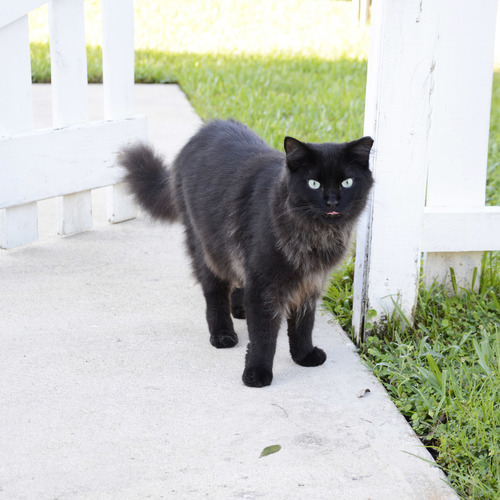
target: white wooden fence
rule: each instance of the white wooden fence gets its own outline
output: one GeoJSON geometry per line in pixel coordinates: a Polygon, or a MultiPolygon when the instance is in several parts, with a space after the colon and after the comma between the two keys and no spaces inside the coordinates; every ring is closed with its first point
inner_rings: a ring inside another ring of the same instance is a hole
{"type": "Polygon", "coordinates": [[[369,19],[370,12],[371,0],[351,0],[352,4],[352,14],[354,23],[360,26],[365,26],[369,19]]]}
{"type": "Polygon", "coordinates": [[[415,306],[422,253],[425,253],[423,273],[428,284],[435,279],[442,281],[453,267],[460,286],[470,286],[474,268],[479,269],[482,251],[500,249],[500,207],[485,207],[485,194],[497,0],[374,0],[372,7],[372,23],[365,114],[365,133],[375,137],[375,152],[372,165],[377,179],[368,211],[358,230],[355,276],[353,322],[358,341],[363,339],[367,312],[378,314],[371,320],[377,322],[384,315],[394,311],[394,301],[398,303],[405,315],[411,319],[415,306]]]}
{"type": "Polygon", "coordinates": [[[37,218],[37,201],[58,196],[58,225],[60,234],[70,234],[88,229],[92,224],[91,189],[108,186],[108,219],[114,223],[134,217],[133,205],[119,181],[121,174],[115,163],[115,153],[124,142],[146,137],[146,118],[133,115],[134,54],[133,31],[133,0],[102,0],[103,36],[104,121],[89,122],[87,87],[87,72],[83,0],[0,0],[0,205],[0,248],[10,248],[35,241],[38,237],[37,218]],[[28,13],[45,3],[49,3],[49,27],[53,112],[53,129],[34,130],[33,123],[28,13]]]}

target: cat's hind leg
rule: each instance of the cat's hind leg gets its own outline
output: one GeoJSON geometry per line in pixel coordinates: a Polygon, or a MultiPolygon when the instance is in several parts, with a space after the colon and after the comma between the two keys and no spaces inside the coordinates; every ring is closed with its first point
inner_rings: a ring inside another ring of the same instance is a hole
{"type": "Polygon", "coordinates": [[[231,312],[234,318],[239,319],[245,319],[246,315],[244,303],[244,288],[237,288],[232,291],[231,297],[231,312]]]}
{"type": "Polygon", "coordinates": [[[233,326],[232,320],[230,314],[230,302],[229,298],[230,290],[230,284],[218,278],[207,268],[206,272],[201,283],[206,302],[206,316],[210,334],[210,343],[217,348],[229,348],[235,346],[238,342],[238,338],[233,326]]]}
{"type": "Polygon", "coordinates": [[[315,312],[315,300],[304,302],[298,310],[294,310],[287,321],[288,325],[288,333],[291,357],[297,364],[308,367],[321,365],[326,361],[326,353],[320,348],[313,346],[312,337],[312,332],[314,324],[315,312]]]}
{"type": "Polygon", "coordinates": [[[194,273],[198,279],[202,287],[206,303],[206,317],[210,334],[210,343],[217,348],[229,348],[235,346],[238,342],[238,337],[234,329],[230,313],[230,284],[226,281],[219,278],[209,269],[205,262],[200,245],[195,236],[193,231],[188,226],[187,233],[187,244],[192,260],[194,273]]]}

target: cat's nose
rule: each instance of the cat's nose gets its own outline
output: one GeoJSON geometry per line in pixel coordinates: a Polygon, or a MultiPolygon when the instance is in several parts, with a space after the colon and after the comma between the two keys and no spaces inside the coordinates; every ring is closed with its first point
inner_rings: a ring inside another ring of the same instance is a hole
{"type": "Polygon", "coordinates": [[[329,195],[328,198],[325,199],[325,202],[326,206],[331,207],[336,207],[339,205],[340,201],[337,195],[331,194],[333,195],[329,195]]]}

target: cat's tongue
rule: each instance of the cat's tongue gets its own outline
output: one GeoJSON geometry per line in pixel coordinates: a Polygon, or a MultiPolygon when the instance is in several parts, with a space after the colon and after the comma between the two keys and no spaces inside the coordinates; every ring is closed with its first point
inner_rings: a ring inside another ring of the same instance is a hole
{"type": "Polygon", "coordinates": [[[331,216],[336,216],[340,215],[339,213],[335,211],[330,211],[332,212],[327,212],[326,215],[331,216]]]}

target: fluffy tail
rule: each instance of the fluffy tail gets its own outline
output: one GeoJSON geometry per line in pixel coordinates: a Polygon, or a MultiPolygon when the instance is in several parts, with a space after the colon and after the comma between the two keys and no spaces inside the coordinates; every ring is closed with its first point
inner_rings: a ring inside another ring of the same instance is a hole
{"type": "Polygon", "coordinates": [[[155,153],[150,146],[141,143],[123,148],[118,157],[119,163],[125,168],[127,172],[123,180],[127,183],[136,200],[153,218],[173,222],[181,217],[172,192],[171,176],[165,165],[161,156],[155,153]]]}

